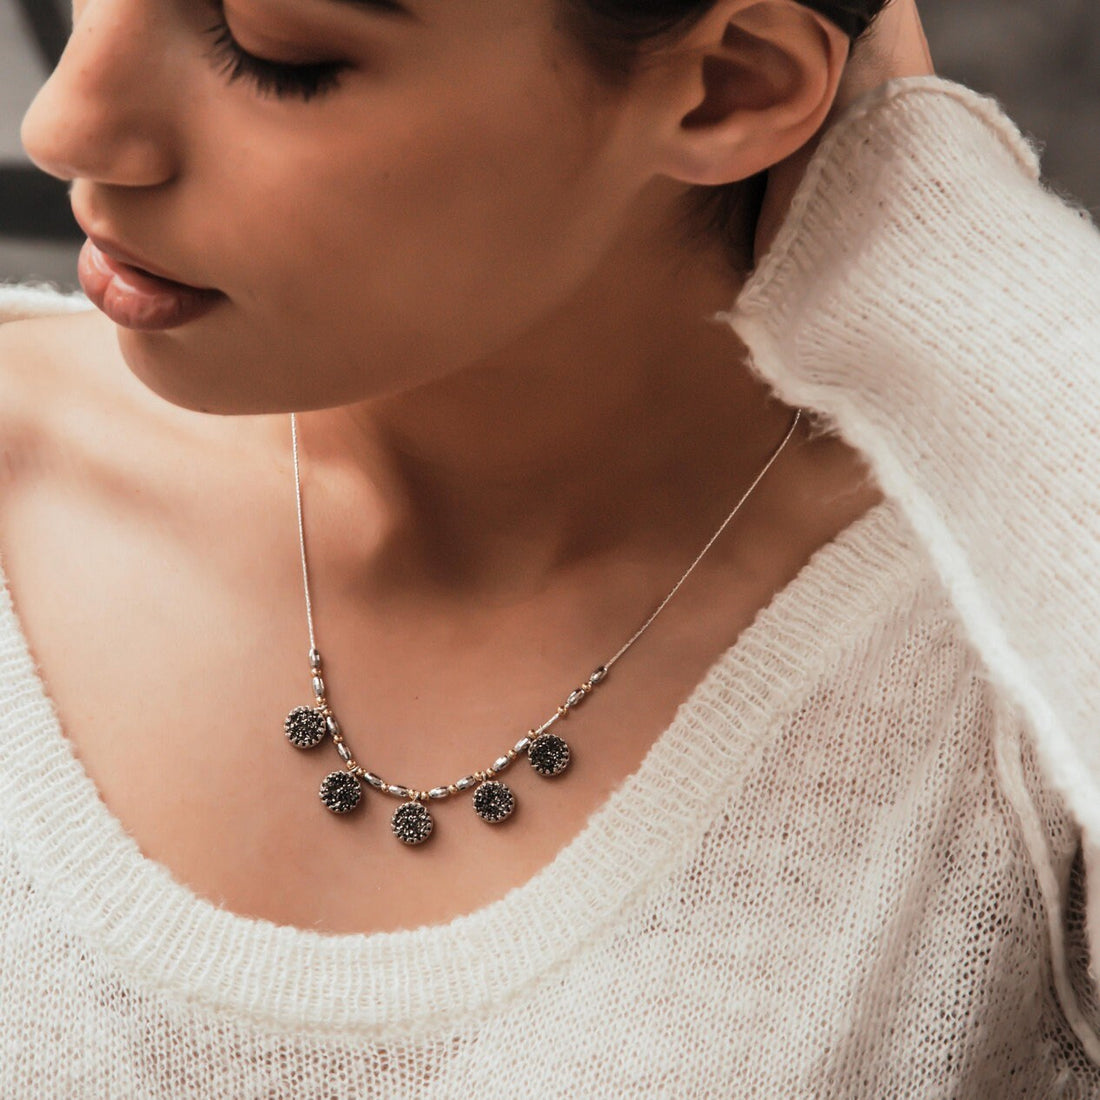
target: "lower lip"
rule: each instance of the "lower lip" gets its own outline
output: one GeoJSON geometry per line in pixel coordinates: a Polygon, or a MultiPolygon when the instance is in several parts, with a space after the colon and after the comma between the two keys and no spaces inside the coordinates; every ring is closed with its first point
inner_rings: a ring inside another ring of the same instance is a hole
{"type": "Polygon", "coordinates": [[[175,328],[202,317],[223,301],[225,296],[219,291],[192,287],[151,275],[107,256],[91,240],[87,240],[81,250],[78,262],[78,276],[84,292],[94,305],[118,326],[141,331],[161,331],[175,328]]]}

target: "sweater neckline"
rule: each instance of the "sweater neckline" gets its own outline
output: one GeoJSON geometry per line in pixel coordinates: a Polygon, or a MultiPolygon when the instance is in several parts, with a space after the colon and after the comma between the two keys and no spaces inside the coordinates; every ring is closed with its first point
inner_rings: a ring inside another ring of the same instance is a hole
{"type": "Polygon", "coordinates": [[[887,498],[867,511],[811,557],[709,670],[634,771],[549,864],[496,902],[444,924],[394,932],[334,934],[276,924],[221,909],[174,879],[166,867],[146,857],[108,808],[73,751],[37,671],[4,577],[0,571],[0,679],[7,695],[0,730],[0,823],[25,873],[57,919],[137,985],[284,1029],[408,1034],[411,1028],[445,1024],[486,1010],[561,966],[583,945],[622,919],[697,848],[720,805],[737,791],[758,752],[834,663],[918,581],[914,546],[895,502],[887,498]]]}

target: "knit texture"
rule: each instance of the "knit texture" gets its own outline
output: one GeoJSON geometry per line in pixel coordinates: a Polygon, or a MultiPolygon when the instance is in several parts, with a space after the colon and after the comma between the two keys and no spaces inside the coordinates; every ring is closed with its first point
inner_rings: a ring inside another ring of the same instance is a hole
{"type": "MultiPolygon", "coordinates": [[[[546,869],[496,903],[445,925],[370,936],[328,935],[240,917],[196,896],[143,854],[102,802],[64,736],[4,587],[0,597],[0,1097],[347,1098],[641,1097],[1023,1098],[1100,1096],[1100,1015],[1087,967],[1100,916],[1098,851],[1080,832],[1100,837],[1100,750],[1088,720],[1100,657],[1095,567],[1100,565],[1097,415],[1100,411],[1100,238],[1085,220],[1040,187],[1033,152],[991,102],[940,80],[897,81],[855,106],[821,147],[777,243],[726,318],[748,344],[756,368],[786,400],[812,408],[866,454],[889,497],[820,549],[711,669],[639,767],[546,869]]],[[[66,304],[13,290],[10,313],[50,312],[66,304]]]]}

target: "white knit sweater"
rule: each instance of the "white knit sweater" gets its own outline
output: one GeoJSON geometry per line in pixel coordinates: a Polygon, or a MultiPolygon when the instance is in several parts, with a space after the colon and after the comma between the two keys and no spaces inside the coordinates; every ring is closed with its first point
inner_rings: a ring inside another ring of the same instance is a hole
{"type": "MultiPolygon", "coordinates": [[[[65,741],[4,590],[0,608],[0,1097],[347,1098],[641,1097],[1023,1098],[1100,1096],[1100,1024],[1086,945],[1100,943],[1100,236],[1085,217],[1040,187],[1035,154],[992,102],[941,80],[897,81],[857,104],[823,143],[776,244],[727,317],[784,400],[816,410],[867,456],[889,497],[818,552],[711,670],[641,765],[549,867],[499,902],[447,925],[378,936],[328,935],[243,918],[198,898],[145,857],[106,809],[65,741]]],[[[52,296],[10,291],[8,313],[67,308],[52,296]]]]}

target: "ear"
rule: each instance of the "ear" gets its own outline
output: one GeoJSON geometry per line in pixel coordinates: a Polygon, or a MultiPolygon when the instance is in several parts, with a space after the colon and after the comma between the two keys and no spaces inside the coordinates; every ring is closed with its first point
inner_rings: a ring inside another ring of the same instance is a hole
{"type": "Polygon", "coordinates": [[[746,179],[780,162],[809,141],[824,122],[835,97],[850,47],[847,35],[827,19],[794,0],[720,0],[680,43],[668,48],[643,79],[661,102],[650,101],[661,117],[657,128],[659,172],[687,184],[714,186],[746,179]]]}

